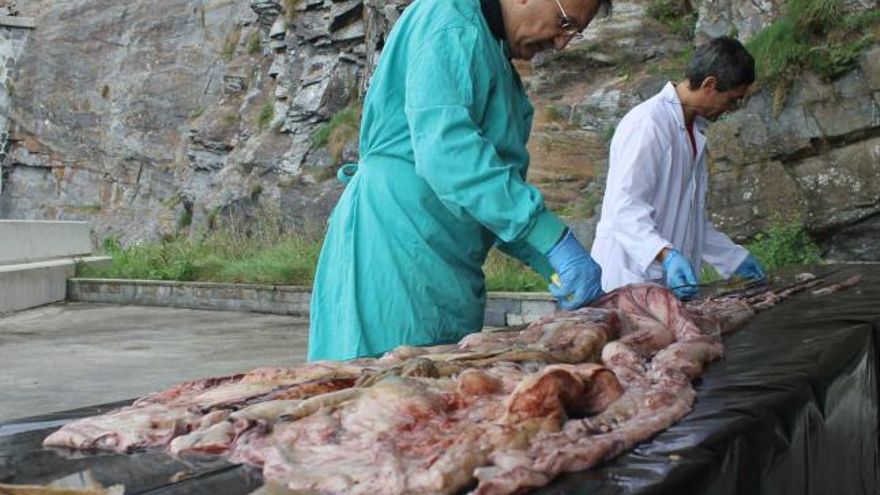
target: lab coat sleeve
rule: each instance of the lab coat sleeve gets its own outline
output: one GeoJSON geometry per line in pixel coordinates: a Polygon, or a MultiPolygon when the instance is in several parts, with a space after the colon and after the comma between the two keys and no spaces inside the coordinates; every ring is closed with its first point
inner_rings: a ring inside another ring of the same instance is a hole
{"type": "Polygon", "coordinates": [[[664,247],[675,247],[657,231],[654,218],[655,212],[652,200],[658,186],[659,176],[667,162],[668,140],[658,135],[659,131],[651,122],[631,122],[624,120],[616,131],[612,141],[609,162],[609,174],[605,194],[611,194],[614,199],[603,206],[607,211],[602,212],[612,220],[609,224],[609,231],[640,269],[644,274],[664,247]]]}
{"type": "Polygon", "coordinates": [[[725,278],[730,277],[749,254],[747,249],[734,243],[728,236],[715,229],[708,217],[705,222],[705,233],[703,251],[703,260],[711,265],[725,278]]]}
{"type": "MultiPolygon", "coordinates": [[[[492,143],[484,137],[477,120],[492,88],[493,73],[481,55],[480,39],[475,27],[445,28],[434,34],[410,56],[405,86],[406,96],[405,110],[410,130],[417,174],[424,179],[447,207],[453,211],[463,211],[492,232],[504,242],[526,241],[540,253],[547,253],[561,236],[565,226],[557,216],[545,208],[542,195],[534,186],[527,184],[512,164],[504,163],[499,157],[492,143]]],[[[504,126],[505,122],[490,122],[483,125],[504,126]]]]}

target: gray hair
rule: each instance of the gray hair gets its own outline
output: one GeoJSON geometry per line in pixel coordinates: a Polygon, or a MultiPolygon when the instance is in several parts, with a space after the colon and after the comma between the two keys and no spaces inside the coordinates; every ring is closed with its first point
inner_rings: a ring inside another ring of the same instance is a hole
{"type": "Polygon", "coordinates": [[[714,76],[717,80],[716,88],[720,91],[726,91],[746,85],[752,84],[755,80],[755,62],[753,57],[737,39],[725,36],[712,39],[697,48],[686,68],[685,72],[691,91],[699,88],[707,77],[714,76]]]}

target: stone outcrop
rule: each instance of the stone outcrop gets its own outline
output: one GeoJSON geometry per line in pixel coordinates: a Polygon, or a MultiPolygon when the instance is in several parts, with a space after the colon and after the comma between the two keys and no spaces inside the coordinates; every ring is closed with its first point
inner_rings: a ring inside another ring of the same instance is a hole
{"type": "MultiPolygon", "coordinates": [[[[709,132],[711,188],[710,209],[716,225],[739,241],[745,240],[776,223],[802,222],[834,259],[880,260],[880,247],[872,246],[880,212],[880,89],[877,85],[880,62],[880,44],[864,52],[857,67],[833,82],[805,72],[792,86],[781,113],[774,113],[772,90],[760,88],[749,99],[745,108],[712,125],[709,132]]],[[[537,62],[531,79],[536,96],[554,105],[577,130],[609,138],[616,124],[630,108],[656,93],[667,80],[681,80],[687,44],[669,37],[657,23],[643,16],[644,2],[615,2],[615,16],[607,21],[596,21],[585,38],[574,42],[570,49],[537,62]]],[[[781,14],[778,3],[726,0],[718,2],[699,2],[695,43],[720,34],[738,33],[740,40],[746,40],[781,14]]],[[[588,187],[581,188],[581,194],[600,195],[606,157],[592,156],[593,173],[588,187]]],[[[595,221],[577,219],[582,238],[591,239],[595,221]]],[[[851,2],[852,12],[872,7],[863,2],[851,2]]]]}
{"type": "MultiPolygon", "coordinates": [[[[193,2],[169,0],[158,10],[154,3],[101,0],[34,0],[5,13],[33,17],[38,27],[7,67],[11,76],[8,113],[10,129],[0,202],[0,218],[91,219],[98,237],[120,233],[124,242],[199,231],[227,214],[249,218],[263,210],[280,211],[291,225],[324,221],[342,189],[331,177],[339,162],[357,160],[356,135],[331,150],[315,144],[314,133],[344,109],[356,109],[391,28],[410,1],[406,0],[245,0],[193,2]]],[[[865,240],[876,234],[880,216],[880,45],[865,51],[857,68],[833,82],[806,74],[794,84],[781,112],[774,113],[772,95],[760,89],[741,110],[710,128],[712,188],[710,206],[717,225],[741,241],[777,222],[802,221],[836,259],[880,259],[880,249],[865,240]]],[[[733,33],[744,41],[781,14],[780,1],[721,0],[693,2],[699,14],[694,42],[683,41],[644,13],[649,0],[620,0],[610,19],[599,19],[565,51],[516,65],[529,88],[536,112],[533,136],[531,178],[543,189],[550,206],[564,212],[586,242],[591,237],[602,196],[609,137],[628,109],[656,93],[667,80],[678,80],[690,46],[710,36],[733,33]]],[[[876,8],[876,0],[848,0],[848,9],[876,8]]]]}
{"type": "Polygon", "coordinates": [[[14,92],[15,69],[23,47],[34,25],[33,19],[26,17],[20,17],[15,3],[10,3],[4,7],[0,7],[0,194],[2,194],[6,171],[3,166],[7,157],[9,138],[9,117],[11,109],[10,104],[11,97],[14,92]]]}
{"type": "Polygon", "coordinates": [[[39,31],[25,47],[14,83],[19,87],[10,111],[0,113],[14,120],[9,159],[5,163],[6,188],[0,196],[0,218],[90,219],[96,227],[96,237],[120,234],[124,243],[196,230],[227,214],[254,214],[263,207],[282,212],[290,224],[323,223],[342,188],[329,178],[338,159],[356,159],[356,137],[337,158],[313,143],[312,134],[338,112],[358,100],[371,61],[377,58],[386,31],[406,5],[363,1],[261,0],[199,3],[171,0],[158,9],[152,3],[91,0],[58,3],[47,0],[28,4],[26,11],[38,21],[39,31]]]}

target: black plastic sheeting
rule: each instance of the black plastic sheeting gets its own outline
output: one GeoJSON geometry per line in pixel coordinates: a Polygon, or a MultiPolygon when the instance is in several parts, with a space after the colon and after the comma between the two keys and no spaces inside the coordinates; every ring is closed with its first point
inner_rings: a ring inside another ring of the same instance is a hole
{"type": "MultiPolygon", "coordinates": [[[[861,284],[834,295],[815,297],[805,292],[760,315],[725,340],[726,358],[711,365],[696,385],[697,400],[693,411],[677,424],[632,451],[594,469],[563,476],[535,493],[545,495],[585,493],[596,494],[878,494],[878,372],[880,365],[877,355],[880,332],[880,265],[843,265],[817,268],[818,274],[840,269],[828,278],[836,282],[858,272],[864,276],[861,284]]],[[[262,484],[258,472],[215,459],[181,461],[159,451],[128,455],[79,453],[40,447],[45,436],[70,418],[99,414],[123,403],[116,403],[0,424],[0,483],[46,483],[68,474],[89,470],[103,485],[125,484],[127,494],[248,494],[262,484]]]]}

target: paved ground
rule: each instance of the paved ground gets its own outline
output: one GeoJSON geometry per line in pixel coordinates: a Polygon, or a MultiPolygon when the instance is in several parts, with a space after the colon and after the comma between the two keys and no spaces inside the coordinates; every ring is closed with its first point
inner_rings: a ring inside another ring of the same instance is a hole
{"type": "Polygon", "coordinates": [[[308,318],[260,314],[82,303],[66,303],[24,311],[0,318],[0,421],[132,398],[190,379],[249,370],[261,366],[288,365],[305,361],[308,329],[308,318]]]}

